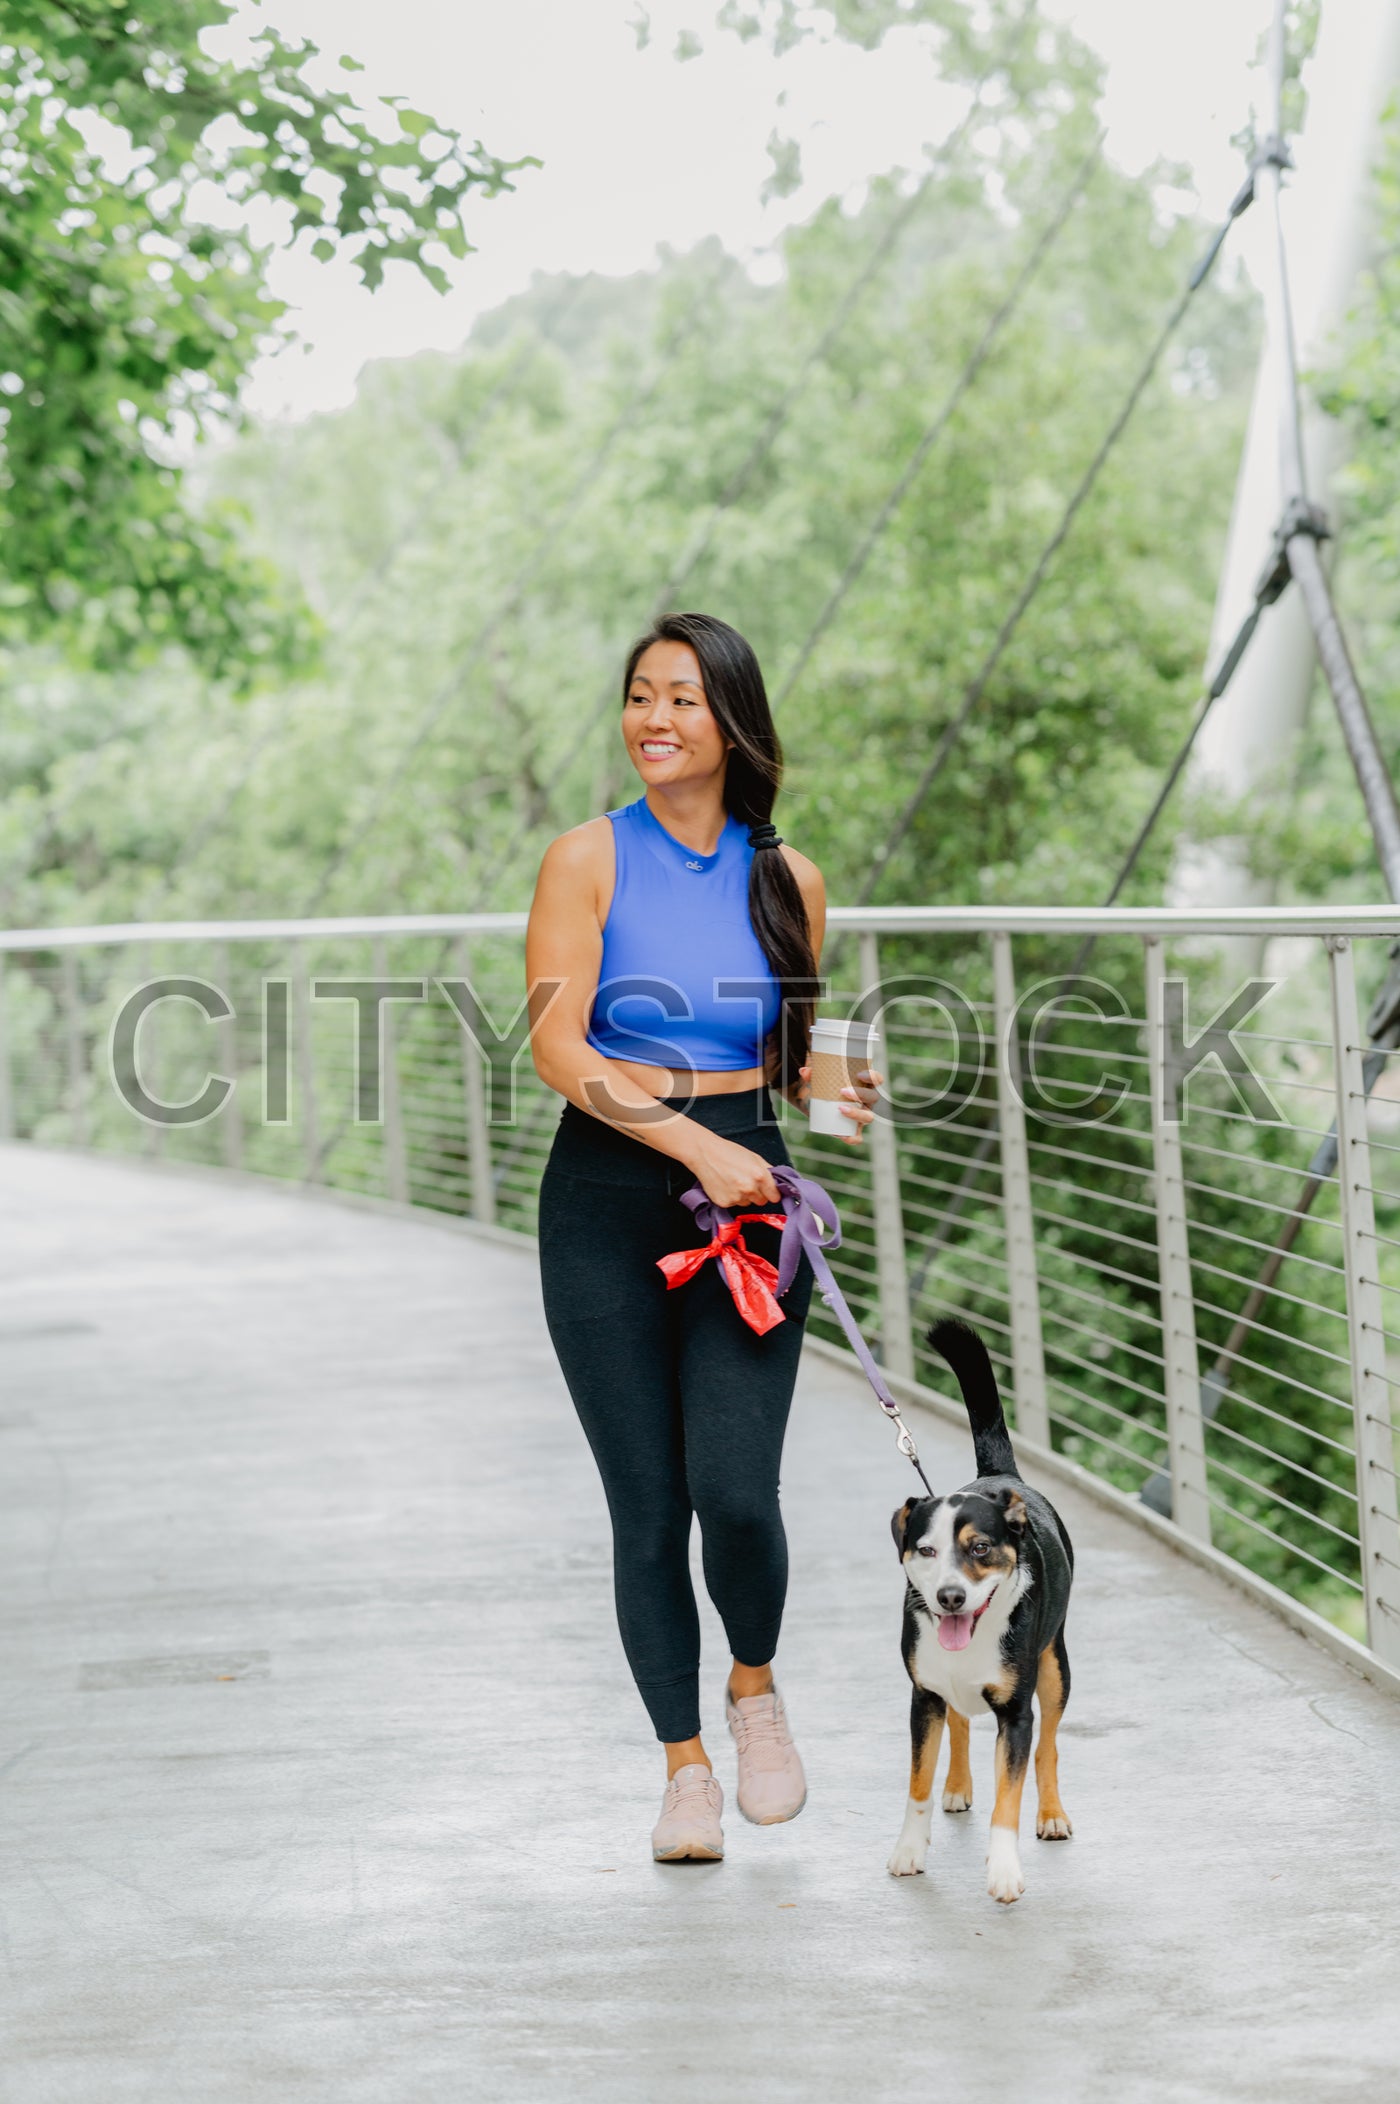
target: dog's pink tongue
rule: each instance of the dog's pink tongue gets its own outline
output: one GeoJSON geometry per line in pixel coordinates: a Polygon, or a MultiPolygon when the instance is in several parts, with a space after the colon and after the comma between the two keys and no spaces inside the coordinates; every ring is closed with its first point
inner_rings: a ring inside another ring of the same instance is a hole
{"type": "Polygon", "coordinates": [[[938,1623],[937,1634],[940,1645],[947,1650],[956,1651],[966,1648],[970,1641],[974,1619],[971,1613],[953,1615],[944,1613],[938,1623]]]}

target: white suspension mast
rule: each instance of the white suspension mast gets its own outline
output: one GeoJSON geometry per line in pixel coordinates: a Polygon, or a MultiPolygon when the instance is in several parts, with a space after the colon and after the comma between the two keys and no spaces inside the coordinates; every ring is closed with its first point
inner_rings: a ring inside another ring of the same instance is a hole
{"type": "Polygon", "coordinates": [[[1269,59],[1273,149],[1257,173],[1258,194],[1267,211],[1266,298],[1270,347],[1279,376],[1279,475],[1282,504],[1278,531],[1291,574],[1303,602],[1318,658],[1333,699],[1361,791],[1381,867],[1391,899],[1400,898],[1400,807],[1335,609],[1318,542],[1327,533],[1326,522],[1310,503],[1298,398],[1298,366],[1281,203],[1282,173],[1288,159],[1282,131],[1286,56],[1286,0],[1276,0],[1269,59]]]}
{"type": "MultiPolygon", "coordinates": [[[[1289,198],[1286,253],[1281,192],[1287,149],[1270,152],[1257,169],[1256,268],[1263,283],[1267,328],[1220,581],[1210,655],[1212,665],[1234,633],[1281,533],[1294,586],[1266,616],[1228,691],[1201,728],[1192,778],[1238,800],[1274,781],[1302,726],[1320,653],[1353,760],[1390,895],[1400,897],[1400,815],[1334,612],[1310,502],[1329,503],[1342,448],[1337,422],[1298,400],[1297,362],[1324,356],[1351,303],[1369,246],[1371,189],[1382,111],[1400,72],[1400,0],[1333,0],[1322,12],[1316,49],[1308,69],[1309,109],[1302,150],[1306,174],[1289,198]]],[[[1270,891],[1250,874],[1242,844],[1219,843],[1183,853],[1172,892],[1182,903],[1261,904],[1270,891]]],[[[1285,0],[1276,0],[1268,53],[1268,129],[1282,141],[1285,0]]],[[[1237,961],[1247,969],[1258,966],[1258,954],[1237,961]]]]}

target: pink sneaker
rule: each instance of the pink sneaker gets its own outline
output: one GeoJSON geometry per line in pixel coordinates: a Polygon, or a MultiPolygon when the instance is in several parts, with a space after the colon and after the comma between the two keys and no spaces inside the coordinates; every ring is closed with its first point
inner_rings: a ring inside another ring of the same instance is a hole
{"type": "Polygon", "coordinates": [[[722,1788],[708,1767],[698,1762],[681,1767],[668,1781],[661,1816],[652,1833],[653,1856],[656,1861],[723,1860],[724,1846],[721,1819],[723,1801],[722,1788]]]}
{"type": "Polygon", "coordinates": [[[776,1691],[736,1700],[726,1688],[726,1717],[738,1751],[737,1801],[741,1812],[752,1824],[780,1823],[794,1818],[804,1806],[807,1792],[804,1770],[787,1725],[783,1701],[776,1691]]]}

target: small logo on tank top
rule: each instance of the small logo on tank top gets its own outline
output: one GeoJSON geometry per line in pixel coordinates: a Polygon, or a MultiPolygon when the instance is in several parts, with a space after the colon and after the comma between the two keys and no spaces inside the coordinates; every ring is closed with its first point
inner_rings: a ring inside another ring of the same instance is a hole
{"type": "Polygon", "coordinates": [[[688,869],[696,871],[703,871],[705,866],[703,862],[689,859],[687,859],[685,865],[688,869]]]}

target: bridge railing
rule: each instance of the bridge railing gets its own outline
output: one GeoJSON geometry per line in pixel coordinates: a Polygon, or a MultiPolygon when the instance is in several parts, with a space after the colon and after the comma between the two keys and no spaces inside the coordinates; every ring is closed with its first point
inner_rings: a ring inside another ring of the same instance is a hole
{"type": "MultiPolygon", "coordinates": [[[[862,1148],[811,1136],[799,1114],[784,1113],[793,1155],[833,1192],[844,1218],[837,1272],[889,1372],[914,1393],[948,1388],[922,1337],[934,1314],[964,1312],[988,1337],[1022,1444],[1136,1500],[1190,1550],[1280,1591],[1357,1663],[1400,1686],[1400,1557],[1393,1402],[1400,1369],[1400,1055],[1371,1049],[1359,1017],[1386,977],[1400,914],[1391,908],[1200,912],[889,908],[832,912],[824,1012],[879,1015],[888,1080],[881,1112],[862,1148]]],[[[523,1034],[522,914],[25,929],[0,935],[0,1136],[255,1172],[532,1232],[536,1190],[560,1106],[535,1078],[523,1034]]],[[[839,1335],[818,1308],[814,1333],[839,1335]]]]}

